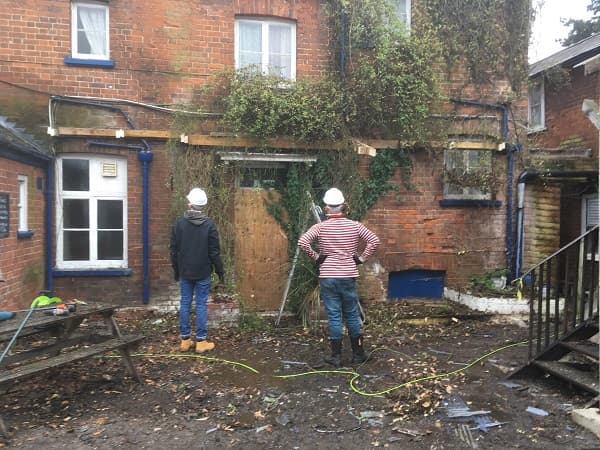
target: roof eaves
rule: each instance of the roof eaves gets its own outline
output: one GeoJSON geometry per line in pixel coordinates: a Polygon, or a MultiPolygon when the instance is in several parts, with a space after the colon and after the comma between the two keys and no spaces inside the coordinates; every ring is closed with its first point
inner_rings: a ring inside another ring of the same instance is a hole
{"type": "Polygon", "coordinates": [[[600,32],[583,40],[530,65],[529,68],[529,77],[533,77],[553,67],[560,65],[571,67],[600,53],[600,32]]]}

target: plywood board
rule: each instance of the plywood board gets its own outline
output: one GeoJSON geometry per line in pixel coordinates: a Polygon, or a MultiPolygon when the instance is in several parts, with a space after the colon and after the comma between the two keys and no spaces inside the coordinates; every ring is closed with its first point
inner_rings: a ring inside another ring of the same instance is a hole
{"type": "Polygon", "coordinates": [[[235,197],[235,229],[236,237],[235,251],[236,283],[241,297],[246,306],[258,310],[278,310],[280,305],[289,268],[289,263],[287,250],[288,244],[286,236],[278,223],[267,211],[265,205],[267,191],[258,189],[237,189],[235,197]]]}

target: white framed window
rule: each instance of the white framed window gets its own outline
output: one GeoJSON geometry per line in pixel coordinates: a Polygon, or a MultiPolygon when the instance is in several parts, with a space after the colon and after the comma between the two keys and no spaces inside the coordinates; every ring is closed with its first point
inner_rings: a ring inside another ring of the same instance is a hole
{"type": "Polygon", "coordinates": [[[28,177],[23,175],[18,175],[17,179],[18,181],[18,231],[29,231],[28,224],[28,177]]]}
{"type": "Polygon", "coordinates": [[[471,200],[492,200],[491,183],[493,179],[492,174],[492,156],[490,151],[474,150],[454,150],[446,149],[444,155],[444,162],[446,174],[446,179],[444,183],[444,199],[471,200]]]}
{"type": "Polygon", "coordinates": [[[399,19],[404,25],[407,30],[410,30],[411,20],[411,0],[395,0],[396,6],[397,15],[399,19]]]}
{"type": "Polygon", "coordinates": [[[272,19],[268,20],[245,18],[235,20],[235,69],[251,66],[259,67],[265,74],[275,75],[294,80],[296,76],[296,26],[294,22],[272,19]]]}
{"type": "Polygon", "coordinates": [[[72,1],[71,31],[72,57],[82,59],[88,59],[109,60],[109,5],[105,2],[81,1],[72,1]]]}
{"type": "Polygon", "coordinates": [[[545,128],[545,105],[544,84],[543,75],[534,79],[530,80],[528,95],[528,122],[530,131],[538,131],[545,128]]]}
{"type": "Polygon", "coordinates": [[[88,269],[127,268],[127,163],[125,159],[108,156],[66,155],[57,160],[57,268],[62,269],[88,269]]]}

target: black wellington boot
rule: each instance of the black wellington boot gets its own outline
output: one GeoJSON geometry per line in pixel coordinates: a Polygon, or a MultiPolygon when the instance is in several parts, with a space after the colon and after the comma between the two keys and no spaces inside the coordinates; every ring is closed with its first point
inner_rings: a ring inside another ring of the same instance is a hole
{"type": "Polygon", "coordinates": [[[332,365],[338,369],[341,365],[341,361],[342,339],[330,339],[331,349],[331,355],[324,358],[325,362],[332,365]]]}
{"type": "Polygon", "coordinates": [[[369,360],[370,356],[365,353],[363,345],[363,337],[364,336],[360,335],[355,337],[350,337],[353,355],[352,359],[352,363],[363,363],[369,360]]]}

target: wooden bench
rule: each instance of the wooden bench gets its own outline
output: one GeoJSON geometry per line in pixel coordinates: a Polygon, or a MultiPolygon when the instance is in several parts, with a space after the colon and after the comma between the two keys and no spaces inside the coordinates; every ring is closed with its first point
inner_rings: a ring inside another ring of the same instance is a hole
{"type": "MultiPolygon", "coordinates": [[[[0,362],[0,392],[6,392],[17,381],[75,362],[113,351],[119,352],[129,374],[137,381],[141,380],[132,362],[130,353],[145,337],[140,335],[122,335],[114,317],[116,306],[98,305],[78,305],[76,312],[63,316],[46,315],[43,311],[36,311],[30,314],[27,310],[19,312],[14,318],[0,323],[0,350],[5,356],[0,362]],[[93,317],[100,317],[104,325],[104,333],[98,333],[96,329],[81,325],[93,317]],[[14,345],[5,353],[5,349],[10,345],[14,345]]],[[[0,416],[0,433],[7,437],[7,430],[0,416]]]]}
{"type": "MultiPolygon", "coordinates": [[[[91,357],[117,350],[121,352],[128,352],[144,338],[143,336],[128,335],[121,337],[114,337],[102,342],[84,346],[75,350],[64,352],[54,356],[17,366],[11,369],[0,371],[0,391],[4,388],[11,382],[31,376],[50,369],[57,368],[70,363],[87,359],[91,357]]],[[[134,367],[126,362],[129,372],[137,381],[141,381],[134,367]]],[[[124,361],[130,361],[129,354],[124,355],[124,361]]]]}

